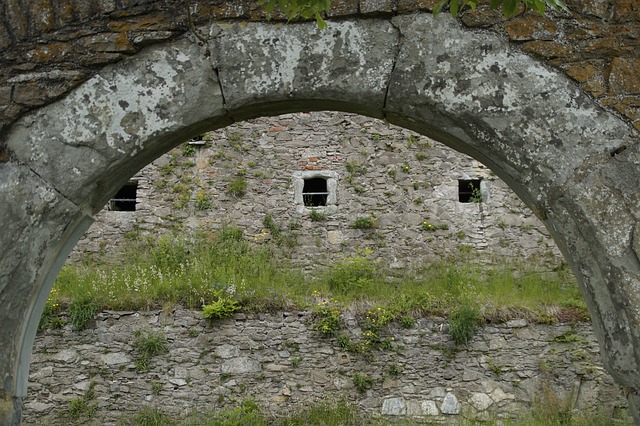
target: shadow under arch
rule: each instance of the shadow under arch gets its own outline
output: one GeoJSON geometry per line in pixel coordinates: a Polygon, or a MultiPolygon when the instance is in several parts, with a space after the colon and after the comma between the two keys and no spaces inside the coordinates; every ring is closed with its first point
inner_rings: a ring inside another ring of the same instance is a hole
{"type": "Polygon", "coordinates": [[[203,31],[211,36],[205,47],[187,37],[150,48],[99,73],[64,98],[21,119],[10,129],[6,143],[15,160],[0,164],[0,219],[11,232],[0,235],[0,329],[1,423],[19,424],[33,340],[46,298],[64,260],[91,222],[91,218],[134,173],[174,146],[198,134],[252,117],[316,110],[339,110],[379,118],[425,135],[478,159],[494,171],[544,222],[576,274],[591,313],[606,368],[617,382],[627,387],[632,412],[637,422],[640,402],[640,214],[640,148],[631,127],[603,110],[563,77],[532,60],[493,35],[463,30],[448,17],[419,14],[383,19],[363,19],[330,23],[327,30],[318,30],[314,24],[288,25],[253,23],[238,25],[215,24],[203,31]]]}

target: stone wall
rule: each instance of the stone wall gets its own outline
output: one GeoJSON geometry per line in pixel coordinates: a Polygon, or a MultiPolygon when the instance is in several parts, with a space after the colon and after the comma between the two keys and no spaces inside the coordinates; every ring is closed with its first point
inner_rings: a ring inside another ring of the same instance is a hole
{"type": "MultiPolygon", "coordinates": [[[[196,312],[177,309],[168,311],[136,312],[101,312],[90,330],[74,331],[68,326],[60,330],[49,330],[37,335],[31,366],[29,393],[25,401],[24,424],[88,424],[87,418],[69,420],[69,402],[83,399],[90,388],[94,396],[88,399],[89,408],[96,406],[92,424],[112,424],[146,406],[177,416],[196,411],[201,413],[237,405],[245,398],[251,398],[268,409],[273,416],[291,413],[319,400],[344,398],[369,414],[449,422],[458,417],[509,417],[524,412],[537,404],[544,407],[558,406],[579,414],[601,413],[610,418],[626,407],[626,401],[620,389],[601,367],[596,341],[588,324],[536,325],[520,319],[483,327],[466,346],[456,347],[448,333],[448,325],[443,318],[421,318],[409,329],[393,324],[381,334],[390,340],[390,349],[360,353],[346,352],[338,347],[336,338],[323,338],[313,331],[313,315],[309,312],[289,312],[269,314],[237,314],[231,319],[208,323],[196,312]],[[135,347],[135,341],[151,333],[165,337],[169,352],[150,358],[147,372],[139,371],[135,365],[140,356],[135,347]],[[356,373],[369,375],[373,380],[371,389],[360,391],[353,385],[356,373]]],[[[343,316],[353,340],[361,335],[354,314],[346,311],[343,316]]]]}
{"type": "MultiPolygon", "coordinates": [[[[189,30],[191,24],[207,23],[213,20],[264,20],[264,11],[252,0],[222,2],[218,0],[129,1],[104,0],[92,2],[80,0],[49,1],[6,0],[0,4],[0,70],[0,135],[19,117],[28,111],[56,100],[87,79],[104,66],[135,54],[148,45],[171,39],[189,30]]],[[[565,73],[606,108],[617,112],[640,130],[640,51],[639,47],[640,21],[640,5],[634,0],[566,0],[572,14],[548,14],[544,18],[530,11],[511,20],[506,20],[482,4],[475,13],[465,13],[461,20],[464,25],[498,32],[528,53],[565,73]]],[[[399,0],[382,2],[375,0],[342,0],[333,2],[331,16],[336,17],[359,15],[365,17],[408,13],[418,10],[431,10],[438,0],[399,0]]],[[[0,161],[6,161],[11,155],[0,146],[0,161]]]]}
{"type": "Polygon", "coordinates": [[[201,140],[175,149],[143,169],[134,180],[138,182],[137,211],[111,211],[109,206],[96,216],[96,221],[78,244],[72,258],[77,259],[90,255],[119,257],[118,248],[130,240],[175,231],[187,235],[201,228],[219,228],[229,224],[240,227],[248,240],[259,243],[275,239],[263,222],[268,214],[282,230],[280,239],[294,262],[308,270],[331,263],[366,249],[386,267],[401,269],[415,267],[452,255],[471,260],[524,262],[554,268],[562,261],[562,256],[542,224],[503,182],[479,162],[418,134],[363,116],[333,113],[303,113],[249,121],[201,136],[201,140]],[[295,204],[295,174],[302,172],[335,172],[337,184],[335,205],[316,208],[295,204]],[[463,203],[459,201],[459,179],[481,179],[481,202],[463,203]],[[231,183],[237,179],[245,180],[247,187],[244,195],[228,193],[231,183]],[[375,219],[374,229],[353,229],[355,221],[364,217],[375,219]],[[326,220],[313,221],[312,210],[326,215],[326,220]]]}

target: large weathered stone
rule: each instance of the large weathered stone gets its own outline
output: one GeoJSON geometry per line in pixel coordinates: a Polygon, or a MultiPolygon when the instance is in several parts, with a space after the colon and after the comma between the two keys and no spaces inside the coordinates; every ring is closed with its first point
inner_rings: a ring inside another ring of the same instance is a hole
{"type": "Polygon", "coordinates": [[[256,360],[249,357],[244,357],[240,356],[238,357],[232,358],[224,362],[221,367],[221,373],[233,373],[237,374],[253,372],[258,372],[262,369],[259,361],[256,360]]]}
{"type": "Polygon", "coordinates": [[[444,414],[454,415],[459,413],[461,408],[458,400],[456,396],[452,393],[447,393],[440,407],[440,411],[444,414]]]}
{"type": "Polygon", "coordinates": [[[400,397],[396,397],[392,398],[388,398],[384,400],[382,405],[381,414],[391,416],[400,416],[405,414],[406,410],[405,402],[404,398],[400,397]]]}
{"type": "Polygon", "coordinates": [[[505,28],[510,39],[515,41],[538,40],[553,40],[557,29],[557,26],[555,22],[547,18],[540,17],[538,14],[530,13],[521,17],[511,20],[505,24],[505,28]]]}
{"type": "Polygon", "coordinates": [[[379,117],[384,103],[387,84],[398,48],[399,34],[388,21],[373,20],[361,22],[346,21],[329,23],[327,29],[321,31],[314,25],[256,24],[250,27],[233,26],[227,29],[214,29],[218,34],[212,42],[214,65],[218,71],[226,102],[236,120],[261,115],[287,112],[300,108],[298,103],[306,99],[304,109],[341,109],[379,117]]]}
{"type": "Polygon", "coordinates": [[[609,76],[610,91],[614,94],[640,94],[640,58],[614,58],[611,63],[611,70],[609,76]]]}

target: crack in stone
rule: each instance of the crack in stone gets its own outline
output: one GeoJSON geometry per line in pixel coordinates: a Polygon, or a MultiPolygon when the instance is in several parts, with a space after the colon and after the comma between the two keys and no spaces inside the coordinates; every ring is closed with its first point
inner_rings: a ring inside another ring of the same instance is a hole
{"type": "MultiPolygon", "coordinates": [[[[229,114],[228,104],[226,100],[225,92],[220,75],[219,70],[215,65],[212,69],[216,77],[220,91],[220,94],[222,98],[222,102],[225,110],[231,117],[231,114],[229,114]]],[[[233,121],[238,121],[232,117],[233,121]]]]}
{"type": "Polygon", "coordinates": [[[394,28],[398,35],[397,44],[398,47],[393,59],[391,69],[387,80],[383,102],[382,107],[382,115],[384,120],[387,121],[387,116],[386,111],[391,82],[392,82],[397,63],[403,47],[405,40],[404,34],[402,32],[399,26],[394,23],[392,19],[387,20],[393,28],[394,28]]]}
{"type": "Polygon", "coordinates": [[[74,202],[64,195],[57,187],[47,180],[28,164],[23,164],[28,170],[40,179],[45,187],[50,189],[56,193],[58,197],[59,197],[70,204],[76,208],[78,212],[82,212],[87,216],[91,217],[93,221],[93,215],[88,213],[74,202]]]}
{"type": "Polygon", "coordinates": [[[631,245],[632,252],[635,256],[638,263],[636,264],[640,270],[640,222],[636,222],[635,226],[632,230],[631,245]]]}
{"type": "Polygon", "coordinates": [[[225,93],[226,91],[223,82],[219,67],[220,59],[220,45],[219,41],[220,37],[224,35],[224,29],[217,34],[215,38],[212,38],[211,45],[212,45],[210,49],[208,49],[210,56],[211,64],[211,68],[216,78],[222,99],[222,104],[228,118],[230,118],[233,123],[240,121],[231,111],[225,93]]]}

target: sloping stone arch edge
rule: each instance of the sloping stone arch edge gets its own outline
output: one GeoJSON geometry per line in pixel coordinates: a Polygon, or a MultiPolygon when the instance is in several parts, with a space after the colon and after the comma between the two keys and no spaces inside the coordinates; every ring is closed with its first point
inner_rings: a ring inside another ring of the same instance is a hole
{"type": "Polygon", "coordinates": [[[425,13],[385,19],[365,19],[330,23],[328,31],[320,32],[313,24],[283,25],[259,23],[211,27],[210,58],[201,46],[185,37],[150,49],[106,69],[61,100],[23,118],[11,128],[6,142],[17,160],[0,164],[0,218],[7,228],[17,232],[0,234],[0,331],[0,373],[2,380],[0,419],[4,424],[19,423],[30,349],[40,313],[62,261],[91,222],[90,218],[131,175],[161,154],[198,133],[228,125],[234,121],[254,116],[306,110],[335,109],[386,118],[390,122],[423,133],[477,158],[491,168],[542,218],[576,273],[591,312],[607,370],[628,390],[633,414],[638,422],[640,375],[640,268],[637,243],[640,218],[640,154],[636,136],[626,123],[601,109],[563,77],[514,50],[494,35],[465,31],[445,15],[435,19],[425,13]],[[612,156],[622,145],[628,148],[612,156]]]}

